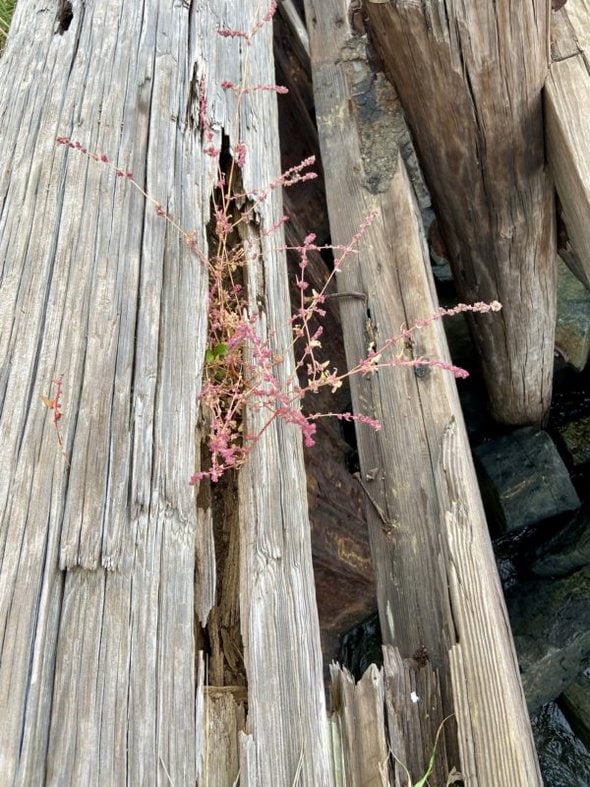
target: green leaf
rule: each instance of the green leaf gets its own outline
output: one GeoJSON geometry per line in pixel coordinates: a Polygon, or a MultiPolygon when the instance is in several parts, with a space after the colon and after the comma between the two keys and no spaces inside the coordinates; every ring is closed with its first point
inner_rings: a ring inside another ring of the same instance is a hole
{"type": "Polygon", "coordinates": [[[205,360],[206,364],[213,364],[216,360],[224,358],[227,354],[229,349],[227,344],[223,343],[218,343],[212,348],[207,349],[205,352],[205,360]]]}

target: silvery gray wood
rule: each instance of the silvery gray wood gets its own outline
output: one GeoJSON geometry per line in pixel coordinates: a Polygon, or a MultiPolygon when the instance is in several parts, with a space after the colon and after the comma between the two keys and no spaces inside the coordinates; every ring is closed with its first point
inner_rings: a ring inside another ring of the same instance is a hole
{"type": "MultiPolygon", "coordinates": [[[[446,716],[456,713],[456,722],[447,723],[432,782],[444,784],[452,766],[463,771],[469,784],[520,785],[541,783],[513,645],[454,380],[448,372],[433,368],[420,371],[399,367],[351,381],[354,411],[379,418],[383,428],[377,433],[360,424],[357,431],[361,468],[359,480],[365,492],[383,641],[396,647],[403,660],[413,659],[419,676],[421,647],[441,683],[436,704],[418,704],[422,732],[406,740],[406,764],[415,780],[425,772],[438,728],[446,716]]],[[[348,28],[346,3],[306,1],[306,12],[310,41],[316,106],[333,242],[345,245],[370,211],[377,210],[377,217],[338,276],[343,328],[349,365],[358,362],[374,340],[376,348],[407,326],[434,313],[437,302],[417,205],[387,119],[397,99],[381,75],[374,79],[366,63],[365,41],[348,28]],[[366,300],[351,296],[346,293],[364,293],[366,300]]],[[[436,323],[413,335],[412,357],[449,359],[442,324],[436,323]]],[[[408,693],[395,697],[402,719],[412,719],[416,709],[408,693]]],[[[409,357],[408,348],[400,344],[396,352],[409,357]]],[[[495,314],[480,317],[493,323],[495,314]]]]}
{"type": "MultiPolygon", "coordinates": [[[[187,483],[196,466],[197,401],[205,339],[207,275],[203,264],[142,196],[106,168],[55,144],[56,135],[72,136],[126,170],[186,228],[195,231],[200,249],[205,249],[211,192],[216,180],[216,162],[203,154],[198,115],[201,77],[205,80],[216,144],[223,131],[235,141],[233,94],[219,88],[222,79],[240,80],[247,50],[239,41],[219,38],[216,31],[223,24],[248,30],[259,10],[254,0],[229,8],[208,2],[72,2],[72,17],[40,1],[20,0],[0,68],[1,192],[0,233],[0,512],[0,629],[3,633],[0,675],[0,769],[5,784],[190,784],[202,776],[207,697],[202,678],[196,695],[194,625],[196,608],[203,619],[212,605],[215,579],[208,516],[202,513],[198,555],[204,567],[194,592],[196,493],[187,483]],[[58,448],[51,412],[39,399],[52,396],[51,379],[63,373],[63,433],[67,462],[58,448]]],[[[327,784],[323,690],[300,437],[292,427],[272,427],[244,472],[240,502],[243,640],[250,683],[248,736],[242,736],[242,784],[279,784],[300,769],[303,784],[327,784]]],[[[250,149],[244,176],[249,190],[267,183],[279,173],[274,95],[257,91],[246,98],[241,132],[250,149]]],[[[264,242],[266,321],[284,346],[288,305],[284,263],[277,237],[264,242]]],[[[251,83],[273,83],[270,28],[266,28],[248,52],[251,83]]],[[[257,211],[261,229],[268,228],[281,209],[276,194],[257,211]]]]}
{"type": "Polygon", "coordinates": [[[56,4],[22,1],[17,8],[6,49],[1,61],[0,121],[2,137],[0,247],[2,288],[0,292],[1,422],[2,445],[0,495],[2,553],[0,618],[3,641],[0,674],[2,775],[5,784],[167,782],[166,771],[177,784],[194,780],[193,562],[195,519],[194,491],[186,484],[194,467],[196,399],[204,338],[206,278],[201,264],[139,194],[103,166],[55,144],[55,136],[71,136],[127,170],[203,242],[209,185],[200,166],[197,130],[184,125],[193,61],[196,57],[194,16],[180,2],[160,9],[158,3],[72,3],[72,20],[60,14],[56,4]],[[59,452],[51,412],[39,399],[52,396],[51,379],[63,373],[63,435],[67,460],[59,452]]]}

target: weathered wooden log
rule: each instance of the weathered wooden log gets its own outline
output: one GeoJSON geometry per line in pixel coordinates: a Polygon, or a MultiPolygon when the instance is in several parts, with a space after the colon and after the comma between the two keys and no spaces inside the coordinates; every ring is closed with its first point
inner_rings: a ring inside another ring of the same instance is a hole
{"type": "Polygon", "coordinates": [[[185,126],[193,62],[199,58],[193,20],[185,7],[171,5],[158,14],[157,3],[89,4],[78,0],[42,8],[31,2],[19,3],[0,65],[1,204],[0,355],[2,450],[0,454],[0,629],[3,643],[0,661],[0,767],[4,784],[165,782],[167,772],[176,783],[195,780],[193,592],[195,510],[193,490],[186,484],[195,463],[194,432],[206,310],[206,274],[179,236],[146,207],[144,199],[106,168],[55,144],[56,135],[73,136],[127,170],[204,242],[209,186],[196,128],[185,126]],[[52,411],[38,397],[56,397],[52,379],[63,374],[63,417],[58,422],[67,459],[60,453],[52,411]]]}
{"type": "MultiPolygon", "coordinates": [[[[248,683],[248,738],[241,737],[241,781],[253,785],[300,784],[328,785],[329,775],[321,651],[311,556],[310,534],[301,435],[294,425],[276,421],[265,430],[247,464],[238,473],[240,563],[239,568],[239,596],[244,664],[248,683]]],[[[250,312],[258,314],[258,331],[285,360],[279,371],[285,386],[294,369],[291,347],[290,302],[281,232],[268,236],[263,233],[278,220],[282,212],[279,192],[274,191],[257,209],[245,231],[252,247],[260,249],[260,256],[251,255],[246,274],[250,312]]],[[[280,172],[276,96],[272,91],[260,90],[247,95],[239,130],[232,125],[237,111],[229,93],[224,104],[212,109],[217,124],[228,136],[231,144],[246,143],[249,157],[243,172],[245,193],[263,190],[280,172]]],[[[209,84],[212,95],[222,67],[233,84],[270,85],[274,82],[271,25],[264,26],[250,47],[249,69],[239,39],[228,42],[215,34],[221,23],[233,29],[250,29],[258,5],[228,7],[225,20],[210,18],[210,27],[202,32],[201,41],[214,41],[217,76],[209,84]]],[[[267,421],[267,412],[253,409],[247,415],[248,429],[255,434],[267,421]]]]}
{"type": "MultiPolygon", "coordinates": [[[[438,675],[437,702],[417,704],[421,727],[403,756],[414,780],[422,775],[431,756],[438,727],[446,716],[456,714],[446,725],[432,781],[443,785],[452,766],[464,774],[466,782],[509,786],[541,783],[504,604],[454,382],[449,373],[426,366],[419,369],[391,368],[351,382],[355,412],[379,418],[383,428],[375,434],[362,424],[357,430],[361,469],[358,481],[365,493],[383,639],[398,649],[403,659],[429,662],[438,675]]],[[[378,216],[359,242],[357,255],[337,275],[348,364],[356,364],[374,342],[375,349],[405,326],[430,316],[436,307],[434,287],[418,211],[391,127],[396,97],[383,77],[373,75],[366,60],[364,39],[349,32],[344,0],[306,0],[306,16],[309,29],[317,113],[333,242],[346,244],[369,212],[377,209],[378,216]]],[[[412,357],[449,359],[440,322],[413,335],[412,357]]],[[[410,695],[404,697],[408,720],[416,712],[410,695]]],[[[393,754],[398,754],[397,742],[390,737],[393,754]]],[[[404,346],[396,348],[402,357],[410,351],[404,346]]]]}
{"type": "Polygon", "coordinates": [[[469,322],[483,365],[492,413],[499,421],[514,424],[543,422],[551,400],[555,314],[555,245],[553,193],[545,167],[541,91],[547,73],[549,0],[537,0],[516,9],[507,1],[448,4],[439,0],[417,3],[412,0],[366,1],[367,27],[382,67],[392,79],[404,108],[449,254],[459,295],[467,302],[499,300],[504,306],[499,321],[474,316],[469,322]]]}
{"type": "MultiPolygon", "coordinates": [[[[235,95],[219,86],[224,79],[267,85],[273,82],[271,30],[265,25],[249,48],[216,33],[220,26],[249,31],[260,9],[255,1],[236,4],[226,13],[215,4],[114,2],[102,4],[71,0],[54,12],[23,0],[18,6],[0,68],[0,260],[0,517],[0,770],[2,783],[212,784],[204,719],[218,713],[220,724],[242,725],[244,687],[237,689],[237,708],[217,701],[226,687],[206,687],[202,668],[195,712],[195,606],[204,621],[218,597],[212,535],[219,529],[204,486],[199,492],[199,518],[206,528],[195,546],[197,518],[194,490],[187,483],[198,462],[195,440],[198,391],[205,343],[207,267],[124,180],[77,153],[54,145],[57,134],[80,139],[88,148],[109,154],[188,229],[205,251],[211,194],[217,181],[216,162],[204,153],[199,117],[205,84],[214,143],[221,148],[222,134],[249,147],[244,179],[248,191],[265,185],[279,174],[275,97],[269,90],[248,94],[240,129],[235,128],[235,95]],[[62,457],[55,425],[55,375],[63,375],[62,457]],[[194,597],[195,548],[200,552],[194,597]]],[[[229,598],[220,628],[238,612],[248,693],[247,734],[240,737],[240,757],[224,759],[223,770],[241,768],[241,784],[263,784],[328,784],[323,686],[300,436],[292,426],[269,427],[239,481],[237,524],[240,604],[229,598]]],[[[261,205],[247,232],[262,249],[257,271],[249,270],[252,304],[261,302],[261,330],[268,327],[283,352],[288,345],[288,292],[280,240],[260,237],[280,214],[277,194],[261,205]]]]}
{"type": "Polygon", "coordinates": [[[552,63],[545,87],[545,111],[547,156],[558,193],[573,254],[563,256],[576,275],[590,288],[590,229],[588,218],[590,211],[590,139],[587,108],[590,104],[590,75],[589,71],[590,45],[590,6],[583,0],[572,0],[555,15],[555,23],[552,27],[552,63]]]}

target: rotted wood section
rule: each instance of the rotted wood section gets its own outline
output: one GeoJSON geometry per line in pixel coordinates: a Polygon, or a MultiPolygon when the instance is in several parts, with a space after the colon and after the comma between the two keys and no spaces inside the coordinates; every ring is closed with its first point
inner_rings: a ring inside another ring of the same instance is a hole
{"type": "MultiPolygon", "coordinates": [[[[246,415],[249,432],[263,434],[234,482],[221,491],[222,501],[203,495],[201,515],[205,521],[210,517],[209,540],[201,540],[199,562],[206,566],[213,552],[212,537],[224,554],[214,592],[209,584],[216,578],[206,570],[197,582],[196,597],[215,602],[211,610],[201,604],[199,621],[214,638],[218,629],[220,657],[202,687],[206,726],[198,728],[206,737],[200,740],[197,778],[201,784],[211,783],[210,775],[234,768],[229,784],[238,777],[243,785],[329,785],[329,768],[320,637],[314,585],[301,430],[278,419],[267,426],[268,412],[252,407],[246,415]],[[231,740],[239,746],[239,754],[227,757],[227,725],[233,729],[231,740]]],[[[240,37],[220,37],[216,29],[251,30],[261,9],[254,1],[213,11],[199,35],[206,62],[214,62],[218,68],[204,72],[218,145],[226,134],[230,149],[240,143],[247,145],[247,161],[242,173],[245,194],[263,191],[280,173],[276,95],[270,90],[252,90],[242,104],[238,128],[234,93],[218,88],[223,79],[238,85],[273,85],[272,25],[262,26],[245,55],[240,37]]],[[[286,387],[294,369],[290,329],[290,304],[283,233],[264,234],[283,214],[278,190],[274,190],[266,199],[253,206],[250,220],[240,228],[251,252],[244,274],[249,314],[257,316],[256,332],[286,359],[277,372],[286,387]]]]}

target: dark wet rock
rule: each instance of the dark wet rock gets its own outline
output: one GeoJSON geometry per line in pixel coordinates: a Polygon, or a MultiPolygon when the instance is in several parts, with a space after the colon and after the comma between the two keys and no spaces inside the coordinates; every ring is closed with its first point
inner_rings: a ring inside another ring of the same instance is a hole
{"type": "Polygon", "coordinates": [[[532,427],[526,427],[485,443],[473,449],[483,498],[491,528],[498,534],[523,528],[580,507],[580,501],[572,484],[566,467],[549,435],[532,427]]]}
{"type": "Polygon", "coordinates": [[[564,577],[590,564],[590,511],[586,505],[581,511],[576,514],[570,522],[553,536],[537,547],[532,564],[532,573],[541,577],[564,577]]]}
{"type": "Polygon", "coordinates": [[[557,300],[557,318],[555,340],[556,349],[564,359],[568,363],[580,372],[586,365],[590,351],[590,291],[579,281],[562,260],[558,257],[557,300]]]}
{"type": "Polygon", "coordinates": [[[567,688],[560,698],[559,703],[571,727],[587,748],[590,749],[590,670],[586,670],[579,678],[567,688]]]}
{"type": "Polygon", "coordinates": [[[571,421],[557,428],[558,433],[562,440],[565,447],[574,466],[582,465],[590,462],[590,415],[586,417],[571,421]]]}
{"type": "Polygon", "coordinates": [[[532,720],[533,731],[545,787],[588,787],[590,783],[590,754],[580,740],[576,738],[564,716],[556,704],[552,703],[543,708],[532,720]]]}
{"type": "Polygon", "coordinates": [[[549,580],[535,579],[518,583],[506,594],[506,598],[521,672],[521,676],[529,710],[534,713],[543,705],[555,699],[577,678],[590,662],[590,568],[586,567],[566,578],[549,580]]]}

